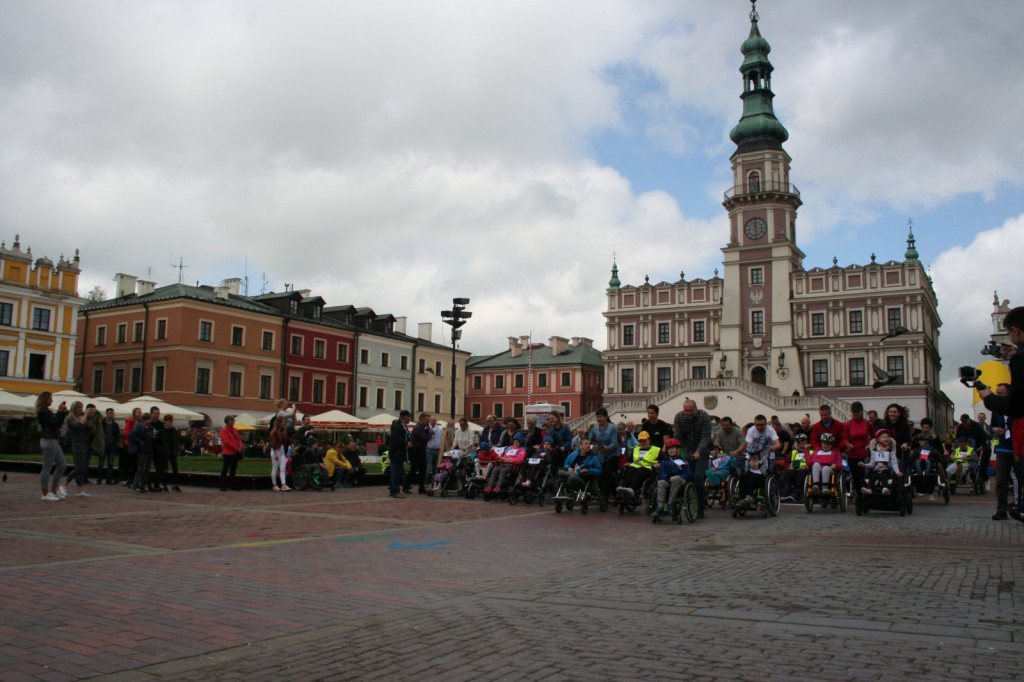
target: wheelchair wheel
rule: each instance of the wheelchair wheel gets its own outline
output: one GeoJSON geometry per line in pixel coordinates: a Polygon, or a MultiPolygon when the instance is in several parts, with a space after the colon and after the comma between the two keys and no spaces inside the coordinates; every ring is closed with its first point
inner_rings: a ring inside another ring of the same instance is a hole
{"type": "Polygon", "coordinates": [[[913,496],[909,494],[905,494],[904,497],[906,502],[907,514],[912,516],[913,510],[913,496]]]}
{"type": "MultiPolygon", "coordinates": [[[[780,509],[781,495],[777,480],[773,477],[768,479],[766,494],[766,508],[767,514],[773,517],[777,515],[780,509]]],[[[846,507],[845,502],[845,496],[843,496],[841,506],[844,512],[846,507]]]]}
{"type": "MultiPolygon", "coordinates": [[[[730,504],[736,499],[739,493],[739,479],[733,476],[728,476],[726,483],[726,498],[730,504]]],[[[723,501],[723,508],[725,507],[725,503],[723,501]]]]}
{"type": "MultiPolygon", "coordinates": [[[[717,495],[717,491],[713,489],[706,487],[705,491],[706,495],[706,505],[709,510],[714,507],[715,503],[721,499],[717,495]]],[[[724,503],[722,506],[724,507],[724,503]]]]}
{"type": "Polygon", "coordinates": [[[296,490],[303,490],[308,487],[310,480],[310,474],[309,469],[304,466],[300,466],[293,470],[293,480],[292,487],[296,490]]]}
{"type": "Polygon", "coordinates": [[[574,507],[574,503],[572,502],[566,502],[564,506],[567,510],[571,511],[574,507]]]}
{"type": "Polygon", "coordinates": [[[985,482],[980,475],[976,474],[973,483],[973,493],[980,496],[985,494],[985,482]]]}
{"type": "Polygon", "coordinates": [[[814,506],[814,500],[811,495],[808,488],[808,490],[805,494],[804,501],[805,508],[808,513],[812,513],[814,506]]]}
{"type": "Polygon", "coordinates": [[[518,494],[514,488],[508,493],[508,503],[513,506],[517,504],[518,500],[518,494]]]}
{"type": "MultiPolygon", "coordinates": [[[[699,499],[696,487],[692,482],[687,482],[680,497],[680,499],[677,503],[677,507],[681,505],[683,512],[688,523],[693,523],[697,518],[699,510],[699,499]]],[[[681,523],[680,519],[677,523],[681,523]]]]}
{"type": "Polygon", "coordinates": [[[587,501],[585,500],[580,503],[580,510],[583,515],[589,514],[588,513],[589,509],[589,505],[587,501]]]}
{"type": "Polygon", "coordinates": [[[554,504],[554,508],[555,512],[560,514],[562,512],[563,506],[562,502],[560,501],[555,501],[554,504]]]}
{"type": "Polygon", "coordinates": [[[524,503],[528,504],[532,504],[537,501],[538,494],[535,490],[531,488],[527,488],[523,493],[523,499],[524,503]]]}
{"type": "Polygon", "coordinates": [[[950,502],[950,491],[948,486],[943,488],[942,493],[943,500],[945,505],[948,505],[950,502]]]}
{"type": "Polygon", "coordinates": [[[324,483],[323,478],[324,474],[318,465],[312,465],[309,470],[309,486],[318,491],[322,490],[324,483]]]}
{"type": "Polygon", "coordinates": [[[844,480],[841,476],[838,481],[837,489],[838,495],[838,508],[840,512],[845,513],[848,505],[846,484],[844,480]]]}

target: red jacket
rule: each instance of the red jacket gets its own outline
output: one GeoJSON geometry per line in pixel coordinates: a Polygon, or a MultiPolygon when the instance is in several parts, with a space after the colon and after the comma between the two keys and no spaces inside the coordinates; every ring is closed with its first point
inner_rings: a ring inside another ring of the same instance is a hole
{"type": "Polygon", "coordinates": [[[847,455],[848,459],[859,460],[869,455],[867,448],[875,432],[873,425],[865,419],[852,419],[844,425],[840,447],[844,449],[847,444],[852,448],[847,455]]]}
{"type": "Polygon", "coordinates": [[[220,433],[222,449],[222,455],[237,455],[241,453],[243,446],[241,436],[235,427],[225,425],[222,429],[220,433]]]}
{"type": "Polygon", "coordinates": [[[828,429],[819,421],[812,426],[810,437],[811,446],[813,450],[817,450],[821,449],[820,437],[822,433],[828,432],[833,434],[834,438],[832,447],[838,449],[842,443],[843,437],[844,424],[837,420],[833,419],[828,429]]]}

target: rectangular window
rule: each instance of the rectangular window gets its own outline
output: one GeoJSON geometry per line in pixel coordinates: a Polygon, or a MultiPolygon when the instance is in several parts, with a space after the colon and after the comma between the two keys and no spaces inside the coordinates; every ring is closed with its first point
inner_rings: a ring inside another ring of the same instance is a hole
{"type": "Polygon", "coordinates": [[[106,344],[106,326],[101,326],[97,328],[96,345],[98,346],[102,346],[106,344]]]}
{"type": "Polygon", "coordinates": [[[571,372],[561,372],[561,387],[571,387],[571,372]]]}
{"type": "Polygon", "coordinates": [[[290,338],[290,351],[291,355],[301,356],[303,351],[303,337],[298,335],[292,335],[290,338]]]}
{"type": "Polygon", "coordinates": [[[206,321],[200,321],[199,341],[208,342],[212,342],[212,329],[213,325],[212,322],[206,321]]]}
{"type": "Polygon", "coordinates": [[[659,392],[668,389],[671,385],[671,368],[665,367],[659,367],[657,370],[657,389],[659,392]]]}
{"type": "Polygon", "coordinates": [[[42,354],[29,353],[28,374],[28,378],[33,379],[44,379],[46,372],[46,362],[47,356],[42,354]]]}
{"type": "Polygon", "coordinates": [[[312,403],[320,404],[324,402],[324,397],[325,381],[321,379],[314,379],[312,383],[312,403]]]}
{"type": "Polygon", "coordinates": [[[400,390],[395,390],[394,395],[394,405],[393,409],[397,411],[403,410],[403,392],[400,390]]]}
{"type": "Polygon", "coordinates": [[[210,368],[198,367],[196,375],[196,384],[195,393],[200,394],[210,394],[210,368]]]}
{"type": "Polygon", "coordinates": [[[495,389],[504,389],[504,375],[499,374],[494,376],[494,385],[495,389]]]}
{"type": "Polygon", "coordinates": [[[127,335],[127,323],[121,323],[117,325],[117,343],[122,344],[126,343],[127,335]]]}
{"type": "Polygon", "coordinates": [[[849,358],[849,383],[853,386],[862,386],[866,385],[866,363],[864,358],[849,358]]]}
{"type": "Polygon", "coordinates": [[[114,383],[113,392],[116,394],[120,394],[124,393],[124,368],[116,368],[114,376],[114,383]]]}
{"type": "Polygon", "coordinates": [[[622,383],[621,389],[623,393],[634,393],[634,369],[623,369],[621,375],[622,383]]]}
{"type": "Polygon", "coordinates": [[[439,377],[443,376],[443,363],[440,361],[435,361],[435,376],[439,377]]]}
{"type": "MultiPolygon", "coordinates": [[[[103,394],[103,369],[97,367],[93,372],[93,379],[92,392],[96,394],[103,394]]],[[[7,351],[0,351],[0,364],[2,364],[2,375],[6,376],[7,358],[7,351]]]]}
{"type": "Polygon", "coordinates": [[[666,322],[661,322],[663,323],[658,323],[658,344],[668,344],[670,341],[670,324],[666,322]]]}
{"type": "Polygon", "coordinates": [[[142,384],[142,367],[131,367],[130,391],[134,394],[141,394],[142,384]]]}
{"type": "Polygon", "coordinates": [[[481,404],[477,403],[473,403],[471,406],[471,419],[477,420],[481,418],[481,404]]]}
{"type": "Polygon", "coordinates": [[[500,420],[503,416],[503,403],[496,403],[493,407],[493,414],[500,420]]]}
{"type": "Polygon", "coordinates": [[[231,346],[243,346],[243,342],[244,328],[240,326],[232,326],[231,335],[231,346]]]}
{"type": "Polygon", "coordinates": [[[380,357],[380,361],[381,367],[388,367],[390,360],[390,355],[386,352],[382,352],[380,357]]]}
{"type": "Polygon", "coordinates": [[[517,419],[523,419],[523,403],[518,403],[513,403],[513,417],[517,419]]]}
{"type": "Polygon", "coordinates": [[[231,397],[242,397],[242,373],[237,371],[230,371],[229,376],[228,395],[231,397]]]}
{"type": "Polygon", "coordinates": [[[385,389],[379,387],[376,392],[376,405],[377,409],[385,409],[385,389]]]}
{"type": "Polygon", "coordinates": [[[44,331],[49,331],[50,323],[50,316],[51,312],[49,309],[36,307],[37,308],[33,308],[32,323],[32,329],[44,331]]]}
{"type": "Polygon", "coordinates": [[[514,388],[524,388],[524,375],[518,373],[514,375],[514,385],[513,383],[514,388]]]}
{"type": "Polygon", "coordinates": [[[154,367],[154,377],[153,390],[157,392],[161,392],[165,390],[165,385],[166,367],[163,365],[158,365],[154,367]]]}
{"type": "Polygon", "coordinates": [[[161,319],[157,320],[156,327],[156,340],[163,340],[167,338],[167,319],[161,319]]]}
{"type": "Polygon", "coordinates": [[[359,388],[359,406],[364,408],[368,406],[368,387],[363,386],[359,388]]]}
{"type": "Polygon", "coordinates": [[[763,275],[764,273],[763,268],[759,267],[755,267],[750,269],[750,284],[764,284],[764,279],[763,275]]]}
{"type": "Polygon", "coordinates": [[[324,359],[326,350],[326,341],[318,339],[314,341],[314,358],[319,359],[324,359]]]}
{"type": "Polygon", "coordinates": [[[887,310],[888,331],[893,331],[896,327],[901,326],[902,322],[901,308],[891,308],[887,310]]]}
{"type": "Polygon", "coordinates": [[[707,366],[693,366],[692,369],[692,379],[707,379],[707,366]]]}
{"type": "Polygon", "coordinates": [[[435,393],[434,400],[434,412],[440,415],[441,409],[441,395],[435,393]]]}
{"type": "Polygon", "coordinates": [[[289,400],[295,402],[299,401],[299,397],[301,385],[301,377],[295,376],[289,376],[289,388],[288,390],[289,400]]]}
{"type": "Polygon", "coordinates": [[[760,310],[751,311],[751,334],[764,334],[764,312],[760,310]]]}
{"type": "Polygon", "coordinates": [[[814,387],[828,387],[828,360],[812,360],[812,379],[814,387]]]}
{"type": "Polygon", "coordinates": [[[347,401],[347,384],[342,382],[336,382],[336,390],[335,401],[336,405],[345,405],[347,401]]]}
{"type": "Polygon", "coordinates": [[[705,321],[695,321],[693,324],[693,343],[705,343],[705,321]]]}
{"type": "Polygon", "coordinates": [[[548,384],[548,377],[547,373],[541,373],[537,375],[537,384],[538,388],[547,388],[548,384]]]}
{"type": "Polygon", "coordinates": [[[473,389],[478,390],[482,389],[482,377],[479,375],[474,375],[472,385],[473,385],[473,389]]]}
{"type": "Polygon", "coordinates": [[[863,311],[849,311],[849,333],[854,334],[859,334],[863,333],[863,311]]]}
{"type": "Polygon", "coordinates": [[[0,303],[0,325],[8,326],[12,326],[13,310],[13,304],[9,303],[0,303]]]}
{"type": "Polygon", "coordinates": [[[133,342],[142,342],[144,334],[144,327],[143,322],[135,322],[133,332],[133,342]]]}
{"type": "Polygon", "coordinates": [[[360,364],[369,364],[369,353],[368,349],[360,349],[360,364]]]}
{"type": "Polygon", "coordinates": [[[896,377],[893,383],[896,384],[905,384],[904,363],[904,358],[901,356],[887,356],[887,372],[891,375],[896,377]]]}
{"type": "Polygon", "coordinates": [[[348,348],[347,344],[339,343],[337,347],[337,362],[342,363],[347,363],[348,348]]]}
{"type": "Polygon", "coordinates": [[[419,392],[417,395],[417,409],[416,407],[417,412],[423,412],[425,409],[425,394],[419,392]]]}
{"type": "Polygon", "coordinates": [[[409,357],[403,354],[400,358],[400,369],[406,372],[409,368],[409,357]]]}
{"type": "Polygon", "coordinates": [[[265,400],[271,399],[272,393],[272,383],[273,377],[270,375],[260,375],[260,399],[265,400]]]}
{"type": "Polygon", "coordinates": [[[418,374],[424,374],[426,369],[426,362],[424,358],[420,358],[418,361],[418,374]]]}
{"type": "Polygon", "coordinates": [[[811,332],[813,336],[823,336],[825,333],[825,317],[824,313],[812,313],[811,318],[811,332]]]}
{"type": "Polygon", "coordinates": [[[634,336],[634,325],[623,325],[623,346],[633,346],[635,341],[634,336]]]}
{"type": "Polygon", "coordinates": [[[262,350],[271,351],[273,350],[274,340],[274,333],[270,331],[263,331],[262,336],[262,350]]]}
{"type": "Polygon", "coordinates": [[[568,419],[571,417],[570,412],[571,403],[567,402],[563,402],[561,403],[563,418],[568,419]]]}

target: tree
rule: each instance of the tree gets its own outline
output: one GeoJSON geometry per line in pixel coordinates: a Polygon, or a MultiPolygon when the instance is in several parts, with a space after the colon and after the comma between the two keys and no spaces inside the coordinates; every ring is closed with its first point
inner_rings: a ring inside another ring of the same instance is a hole
{"type": "Polygon", "coordinates": [[[106,300],[107,296],[106,291],[98,285],[91,290],[90,290],[86,297],[89,302],[100,302],[106,300]]]}

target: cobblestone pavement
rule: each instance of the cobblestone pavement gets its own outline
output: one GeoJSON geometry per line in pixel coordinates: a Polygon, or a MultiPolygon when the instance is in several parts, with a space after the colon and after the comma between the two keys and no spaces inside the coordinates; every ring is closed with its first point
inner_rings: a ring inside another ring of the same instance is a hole
{"type": "Polygon", "coordinates": [[[875,511],[866,516],[785,505],[777,519],[735,518],[716,508],[694,525],[653,524],[640,514],[564,512],[545,507],[415,496],[390,500],[382,487],[316,492],[232,492],[190,488],[181,494],[133,496],[121,487],[89,486],[94,497],[40,502],[34,474],[13,474],[0,488],[0,680],[319,680],[323,679],[570,680],[686,679],[717,680],[1022,679],[1024,662],[1024,523],[991,521],[994,497],[956,496],[949,507],[919,499],[911,517],[875,511]]]}

